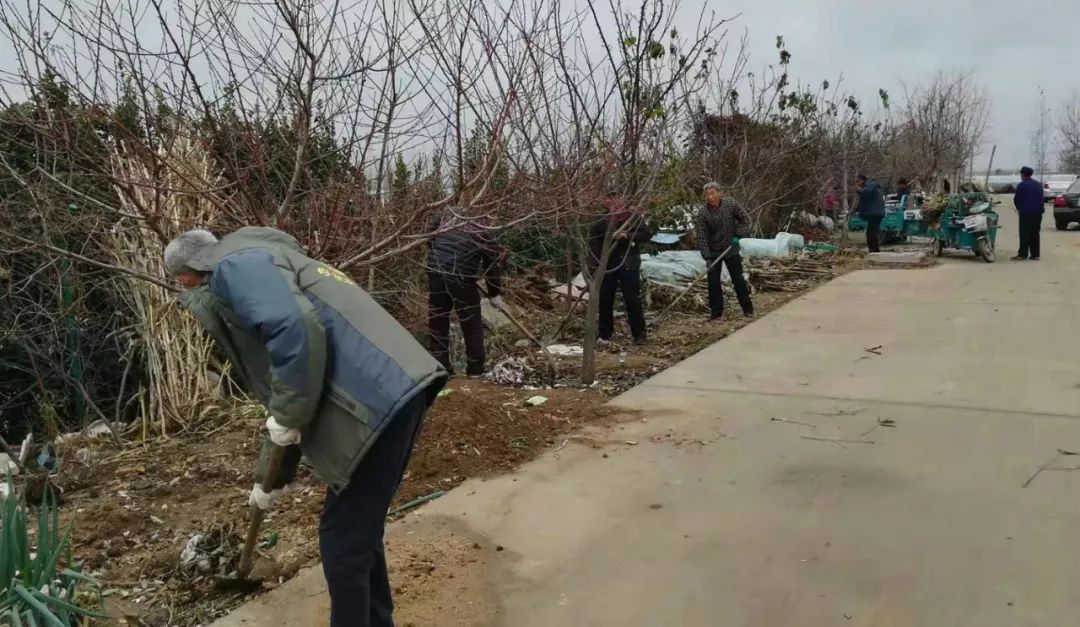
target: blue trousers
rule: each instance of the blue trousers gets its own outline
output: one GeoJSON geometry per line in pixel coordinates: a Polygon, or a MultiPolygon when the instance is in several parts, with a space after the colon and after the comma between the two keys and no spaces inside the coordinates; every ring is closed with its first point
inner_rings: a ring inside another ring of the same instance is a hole
{"type": "Polygon", "coordinates": [[[393,497],[404,473],[427,407],[427,395],[422,393],[400,410],[364,457],[345,490],[338,494],[328,492],[320,522],[320,548],[322,563],[331,601],[331,627],[393,627],[393,605],[383,542],[385,519],[393,497]]]}

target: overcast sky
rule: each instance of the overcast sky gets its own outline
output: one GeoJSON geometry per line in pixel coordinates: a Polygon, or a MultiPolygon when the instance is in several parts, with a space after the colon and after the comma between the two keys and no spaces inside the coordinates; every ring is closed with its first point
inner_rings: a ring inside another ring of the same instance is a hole
{"type": "MultiPolygon", "coordinates": [[[[734,46],[744,33],[749,36],[752,70],[776,61],[775,37],[782,34],[793,57],[790,69],[796,80],[817,86],[826,78],[834,85],[842,74],[841,91],[856,93],[866,108],[877,102],[878,88],[889,90],[895,107],[903,101],[903,83],[926,81],[938,70],[970,71],[989,90],[992,110],[990,126],[984,140],[983,155],[976,160],[977,167],[985,167],[992,145],[998,145],[995,167],[1013,168],[1034,162],[1030,142],[1041,87],[1045,89],[1051,110],[1060,106],[1073,91],[1080,89],[1080,73],[1074,70],[1080,45],[1080,0],[1038,0],[1028,3],[982,0],[681,0],[677,21],[680,33],[692,34],[702,10],[733,19],[728,26],[728,41],[734,46]]],[[[0,36],[0,70],[14,70],[9,46],[0,36]]],[[[1059,151],[1056,139],[1048,152],[1053,163],[1059,151]]],[[[637,9],[637,0],[625,0],[624,9],[637,9]]],[[[42,0],[54,6],[63,0],[42,0]]]]}
{"type": "MultiPolygon", "coordinates": [[[[998,145],[995,167],[1014,167],[1033,161],[1030,140],[1041,87],[1045,89],[1051,110],[1060,105],[1074,90],[1080,89],[1080,72],[1076,71],[1080,46],[1080,0],[1037,0],[1033,2],[1007,2],[1003,0],[686,0],[682,6],[690,14],[704,7],[720,16],[740,15],[731,25],[731,36],[740,37],[744,28],[748,31],[757,64],[775,58],[775,35],[783,35],[792,54],[792,73],[805,82],[816,83],[842,72],[847,89],[860,95],[864,101],[873,101],[879,87],[889,90],[895,104],[903,98],[902,82],[916,82],[931,77],[937,69],[971,71],[988,90],[992,100],[992,112],[983,155],[975,163],[985,168],[993,143],[998,145]]],[[[1052,162],[1057,162],[1057,141],[1049,152],[1052,162]]]]}

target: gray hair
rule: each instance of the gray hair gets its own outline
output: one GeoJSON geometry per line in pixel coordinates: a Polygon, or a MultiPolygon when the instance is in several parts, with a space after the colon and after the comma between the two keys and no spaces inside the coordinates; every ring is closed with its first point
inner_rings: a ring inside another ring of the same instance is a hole
{"type": "Polygon", "coordinates": [[[185,272],[205,273],[211,269],[210,259],[214,248],[218,242],[216,236],[205,230],[190,230],[176,237],[166,246],[164,253],[164,262],[170,277],[185,272]]]}
{"type": "Polygon", "coordinates": [[[714,190],[720,193],[721,189],[720,184],[714,181],[706,183],[703,187],[703,193],[710,190],[714,190]]]}

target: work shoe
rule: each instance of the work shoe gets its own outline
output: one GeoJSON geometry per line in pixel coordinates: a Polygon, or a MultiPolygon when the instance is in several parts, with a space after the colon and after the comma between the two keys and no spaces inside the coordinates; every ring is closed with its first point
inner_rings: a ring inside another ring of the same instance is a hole
{"type": "Polygon", "coordinates": [[[1040,259],[1040,257],[1034,256],[1036,257],[1031,257],[1030,260],[1035,261],[1041,260],[1040,259]]]}
{"type": "Polygon", "coordinates": [[[641,336],[643,337],[638,337],[633,339],[633,344],[640,346],[648,343],[648,338],[645,336],[641,336]]]}
{"type": "Polygon", "coordinates": [[[745,318],[751,318],[751,319],[755,317],[755,313],[753,309],[746,311],[743,312],[745,318]]]}
{"type": "Polygon", "coordinates": [[[1027,257],[1019,256],[1015,256],[1010,259],[1012,261],[1018,261],[1027,260],[1027,257]]]}

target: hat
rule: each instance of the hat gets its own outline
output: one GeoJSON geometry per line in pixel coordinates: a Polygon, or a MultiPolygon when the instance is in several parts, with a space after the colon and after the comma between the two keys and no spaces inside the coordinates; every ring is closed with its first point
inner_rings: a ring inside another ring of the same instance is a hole
{"type": "Polygon", "coordinates": [[[1029,166],[1025,166],[1020,169],[1020,174],[1024,176],[1031,176],[1034,174],[1034,170],[1030,167],[1029,166]]]}

